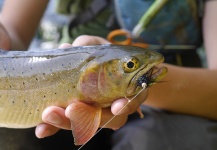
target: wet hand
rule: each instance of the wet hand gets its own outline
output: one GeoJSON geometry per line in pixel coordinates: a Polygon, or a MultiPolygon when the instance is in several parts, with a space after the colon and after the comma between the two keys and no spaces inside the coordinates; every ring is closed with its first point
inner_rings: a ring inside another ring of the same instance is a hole
{"type": "MultiPolygon", "coordinates": [[[[147,91],[144,91],[133,100],[120,112],[119,112],[126,103],[128,103],[128,100],[124,98],[114,101],[111,107],[102,109],[102,113],[100,127],[109,128],[116,130],[123,126],[126,122],[129,114],[130,114],[136,111],[139,107],[145,100],[147,95],[147,91]],[[117,115],[112,121],[105,126],[104,125],[115,115],[117,115]]],[[[72,130],[71,129],[71,125],[70,120],[71,119],[66,116],[71,116],[69,115],[74,112],[70,104],[66,109],[65,109],[55,106],[51,106],[44,110],[42,117],[44,123],[39,124],[36,128],[35,133],[38,138],[42,138],[53,135],[54,134],[60,129],[72,130]]]]}
{"type": "MultiPolygon", "coordinates": [[[[145,100],[147,96],[147,90],[145,90],[129,103],[128,102],[129,100],[125,98],[119,99],[113,102],[113,103],[110,108],[106,108],[102,109],[102,113],[100,127],[109,128],[116,130],[123,126],[126,122],[129,114],[130,114],[136,111],[139,107],[145,100]],[[105,126],[104,125],[115,115],[117,115],[112,121],[105,126]],[[121,109],[128,103],[128,104],[122,111],[121,109]]],[[[59,129],[63,129],[70,130],[71,128],[70,118],[70,114],[73,113],[73,109],[72,104],[65,109],[56,106],[52,106],[45,109],[42,115],[42,120],[43,118],[44,123],[40,124],[36,127],[35,133],[38,138],[41,138],[49,136],[55,134],[59,129]]],[[[106,40],[102,38],[93,36],[80,36],[74,41],[72,45],[70,44],[63,44],[59,47],[61,48],[65,48],[73,46],[95,45],[96,44],[108,44],[110,43],[106,40]]]]}

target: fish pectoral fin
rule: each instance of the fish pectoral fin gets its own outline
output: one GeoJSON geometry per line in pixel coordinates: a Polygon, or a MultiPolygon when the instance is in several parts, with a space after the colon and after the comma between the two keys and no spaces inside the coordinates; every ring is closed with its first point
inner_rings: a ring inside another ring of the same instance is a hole
{"type": "Polygon", "coordinates": [[[95,105],[91,105],[83,103],[83,102],[76,101],[71,104],[71,111],[70,116],[66,116],[69,118],[70,118],[71,123],[71,127],[74,138],[74,141],[75,145],[81,145],[85,143],[93,137],[99,127],[101,119],[101,107],[95,105]]]}

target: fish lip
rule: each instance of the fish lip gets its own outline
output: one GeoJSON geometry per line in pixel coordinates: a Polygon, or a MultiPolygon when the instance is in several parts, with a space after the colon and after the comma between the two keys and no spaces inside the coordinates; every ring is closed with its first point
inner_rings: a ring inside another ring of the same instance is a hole
{"type": "Polygon", "coordinates": [[[147,64],[141,67],[137,73],[135,73],[135,74],[130,81],[128,85],[126,94],[127,96],[131,96],[135,95],[138,91],[142,89],[142,87],[140,86],[138,86],[138,79],[142,76],[149,72],[152,68],[156,67],[164,61],[162,60],[159,61],[151,64],[147,64]]]}

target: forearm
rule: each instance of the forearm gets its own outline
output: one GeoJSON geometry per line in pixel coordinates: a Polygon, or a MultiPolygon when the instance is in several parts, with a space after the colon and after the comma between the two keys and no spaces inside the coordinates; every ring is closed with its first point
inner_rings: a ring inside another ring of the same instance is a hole
{"type": "Polygon", "coordinates": [[[216,81],[217,73],[217,58],[216,60],[217,52],[217,41],[216,43],[217,35],[217,0],[212,1],[207,1],[205,4],[203,23],[204,43],[207,56],[208,64],[208,69],[202,69],[178,67],[170,65],[166,65],[168,68],[168,75],[163,79],[167,82],[157,84],[150,88],[150,93],[148,98],[145,104],[175,112],[180,113],[195,115],[217,120],[217,79],[216,81]]]}
{"type": "Polygon", "coordinates": [[[195,115],[217,120],[217,108],[216,110],[217,102],[217,98],[216,100],[217,94],[216,90],[217,88],[217,82],[216,78],[217,74],[217,70],[200,69],[188,68],[178,67],[170,65],[165,65],[169,69],[167,76],[162,80],[167,81],[162,83],[158,83],[149,89],[149,95],[145,103],[145,104],[174,112],[186,114],[195,115]]]}
{"type": "Polygon", "coordinates": [[[11,0],[5,0],[5,1],[1,14],[1,22],[5,28],[10,38],[10,42],[11,44],[10,49],[27,49],[34,35],[39,23],[45,9],[48,2],[48,0],[39,1],[37,0],[30,0],[32,1],[26,0],[15,0],[17,1],[11,0]]]}

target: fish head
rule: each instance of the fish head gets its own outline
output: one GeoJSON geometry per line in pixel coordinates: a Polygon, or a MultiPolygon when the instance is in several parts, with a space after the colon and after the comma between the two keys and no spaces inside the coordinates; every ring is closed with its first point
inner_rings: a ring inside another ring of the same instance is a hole
{"type": "Polygon", "coordinates": [[[142,82],[147,82],[147,87],[158,81],[166,74],[167,70],[165,67],[157,68],[156,66],[164,61],[164,57],[160,54],[156,52],[137,47],[130,46],[110,45],[106,45],[101,47],[101,49],[92,54],[88,59],[86,64],[81,70],[81,75],[78,84],[79,90],[84,99],[90,102],[95,102],[99,104],[105,106],[110,105],[113,101],[119,98],[127,96],[133,96],[137,94],[142,88],[142,82]]]}

